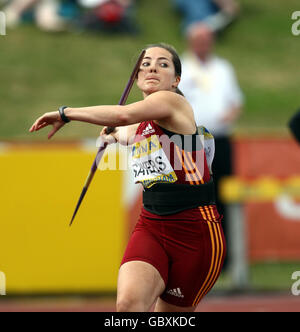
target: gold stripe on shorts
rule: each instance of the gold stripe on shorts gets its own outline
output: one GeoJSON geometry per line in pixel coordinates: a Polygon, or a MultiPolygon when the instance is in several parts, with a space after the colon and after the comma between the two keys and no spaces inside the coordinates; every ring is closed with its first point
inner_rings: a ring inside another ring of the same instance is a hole
{"type": "Polygon", "coordinates": [[[219,274],[221,268],[221,264],[224,250],[223,242],[220,229],[220,225],[211,221],[207,221],[208,226],[211,240],[212,249],[211,262],[208,274],[207,274],[206,278],[193,303],[193,306],[196,306],[206,294],[207,294],[214,284],[219,274]]]}

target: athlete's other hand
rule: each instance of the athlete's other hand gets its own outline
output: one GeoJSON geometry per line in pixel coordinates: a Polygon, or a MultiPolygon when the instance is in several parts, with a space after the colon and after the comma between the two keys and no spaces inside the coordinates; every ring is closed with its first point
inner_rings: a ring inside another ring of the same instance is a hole
{"type": "Polygon", "coordinates": [[[113,135],[116,135],[116,129],[113,133],[107,134],[108,127],[103,127],[103,128],[100,133],[100,136],[104,143],[105,142],[109,144],[112,144],[117,142],[117,138],[113,135]]]}

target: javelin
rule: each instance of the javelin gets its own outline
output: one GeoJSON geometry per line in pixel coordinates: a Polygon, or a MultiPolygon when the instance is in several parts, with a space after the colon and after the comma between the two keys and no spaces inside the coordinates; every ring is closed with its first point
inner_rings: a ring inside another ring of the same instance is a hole
{"type": "MultiPolygon", "coordinates": [[[[78,211],[83,200],[92,181],[99,164],[103,155],[108,144],[106,141],[99,149],[96,157],[92,166],[81,194],[73,215],[72,219],[70,223],[70,227],[72,225],[78,211]]],[[[144,57],[146,51],[144,50],[143,50],[140,55],[132,73],[129,80],[127,85],[122,95],[118,105],[123,105],[125,104],[131,89],[138,74],[141,63],[144,57]]],[[[106,132],[108,134],[113,132],[115,128],[111,127],[108,127],[106,132]]]]}

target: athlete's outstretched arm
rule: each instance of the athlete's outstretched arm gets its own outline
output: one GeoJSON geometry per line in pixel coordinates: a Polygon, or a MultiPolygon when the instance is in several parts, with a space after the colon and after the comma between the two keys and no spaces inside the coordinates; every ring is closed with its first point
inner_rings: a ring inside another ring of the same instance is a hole
{"type": "Polygon", "coordinates": [[[160,120],[165,119],[171,116],[175,108],[176,110],[176,101],[178,104],[178,99],[182,97],[175,94],[175,93],[167,91],[160,91],[150,95],[144,100],[123,106],[115,105],[117,106],[100,106],[81,108],[68,108],[64,111],[66,115],[70,120],[77,121],[87,122],[100,125],[115,127],[126,126],[150,120],[160,120]]]}
{"type": "MultiPolygon", "coordinates": [[[[170,118],[180,107],[182,103],[186,102],[184,98],[172,92],[166,91],[160,91],[150,95],[142,101],[123,106],[117,105],[87,107],[83,108],[66,108],[64,111],[66,116],[72,121],[76,121],[87,122],[93,124],[111,127],[116,127],[127,126],[149,120],[161,120],[170,118]]],[[[31,132],[37,131],[49,125],[54,127],[47,137],[50,138],[65,124],[61,119],[59,112],[53,112],[51,113],[47,113],[38,119],[36,121],[30,129],[31,132]]]]}

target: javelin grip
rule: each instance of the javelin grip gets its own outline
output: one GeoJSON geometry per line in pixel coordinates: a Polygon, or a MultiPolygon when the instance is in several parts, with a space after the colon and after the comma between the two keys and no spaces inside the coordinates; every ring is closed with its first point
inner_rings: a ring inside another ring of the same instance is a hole
{"type": "MultiPolygon", "coordinates": [[[[106,141],[99,149],[95,159],[92,166],[84,187],[81,194],[75,210],[71,220],[70,225],[71,226],[74,220],[83,200],[91,183],[100,162],[107,146],[108,144],[106,141]]],[[[131,89],[137,76],[143,59],[146,51],[144,50],[143,50],[140,55],[132,73],[125,89],[123,93],[119,102],[119,105],[123,105],[125,104],[131,89]]],[[[111,133],[116,129],[113,127],[108,127],[106,133],[107,131],[107,134],[111,133]]]]}

